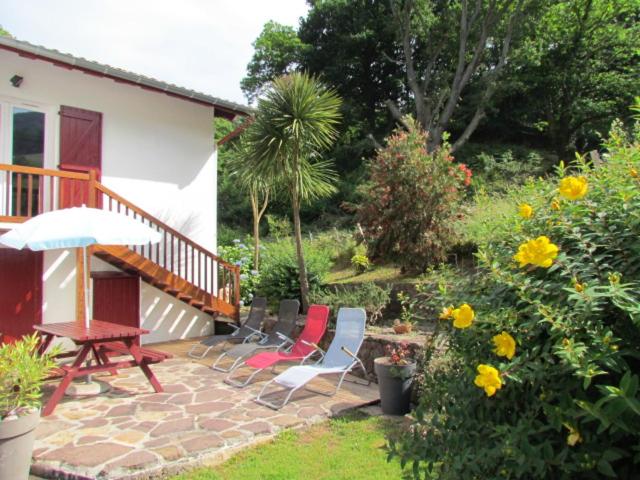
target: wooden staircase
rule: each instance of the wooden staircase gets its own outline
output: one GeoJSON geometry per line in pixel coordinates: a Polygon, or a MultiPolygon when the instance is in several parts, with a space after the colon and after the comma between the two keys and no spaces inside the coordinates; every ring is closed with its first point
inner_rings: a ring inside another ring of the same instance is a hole
{"type": "Polygon", "coordinates": [[[0,164],[0,175],[5,172],[4,184],[8,193],[4,202],[0,202],[0,222],[21,222],[39,213],[84,204],[88,206],[118,212],[138,220],[161,234],[161,240],[158,244],[135,246],[112,246],[98,245],[91,248],[93,254],[112,265],[131,274],[138,275],[143,281],[216,318],[239,322],[240,296],[240,268],[227,262],[112,191],[97,181],[93,173],[79,173],[0,164]]]}

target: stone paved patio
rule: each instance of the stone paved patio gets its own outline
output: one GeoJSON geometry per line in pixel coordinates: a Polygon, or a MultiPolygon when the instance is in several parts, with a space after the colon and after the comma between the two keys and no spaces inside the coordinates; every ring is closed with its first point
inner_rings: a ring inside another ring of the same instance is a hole
{"type": "MultiPolygon", "coordinates": [[[[152,367],[165,389],[165,393],[155,394],[139,369],[121,370],[117,376],[96,376],[95,379],[110,384],[110,392],[97,396],[78,399],[65,398],[52,415],[43,419],[37,430],[32,473],[46,478],[83,479],[136,479],[161,478],[198,465],[220,461],[236,451],[269,438],[282,429],[312,424],[356,407],[370,404],[378,400],[377,385],[367,387],[346,381],[337,396],[326,397],[305,391],[298,392],[289,404],[278,412],[256,404],[253,400],[265,380],[273,376],[264,372],[251,387],[237,389],[223,383],[224,374],[212,370],[203,364],[186,358],[183,353],[190,347],[189,341],[153,347],[174,353],[175,358],[152,367]]],[[[330,384],[323,380],[313,382],[313,388],[330,390],[330,384]]],[[[212,351],[207,358],[209,365],[218,353],[212,351]]]]}

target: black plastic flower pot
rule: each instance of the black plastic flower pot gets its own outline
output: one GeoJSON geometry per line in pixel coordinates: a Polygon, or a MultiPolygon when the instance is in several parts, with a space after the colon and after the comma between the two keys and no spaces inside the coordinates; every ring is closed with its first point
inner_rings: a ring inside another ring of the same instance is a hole
{"type": "Polygon", "coordinates": [[[383,413],[391,415],[404,415],[410,411],[410,403],[414,376],[417,364],[413,362],[407,365],[392,365],[388,357],[382,357],[374,360],[374,367],[378,382],[381,402],[381,406],[383,413]]]}
{"type": "Polygon", "coordinates": [[[0,479],[5,480],[27,480],[29,473],[35,435],[34,431],[38,424],[40,419],[40,411],[36,410],[29,414],[17,418],[17,419],[0,422],[0,479]]]}

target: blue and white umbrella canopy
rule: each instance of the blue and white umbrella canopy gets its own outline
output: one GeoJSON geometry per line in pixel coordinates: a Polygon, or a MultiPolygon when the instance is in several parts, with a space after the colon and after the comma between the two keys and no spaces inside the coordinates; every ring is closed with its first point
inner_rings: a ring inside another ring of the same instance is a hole
{"type": "MultiPolygon", "coordinates": [[[[77,207],[48,212],[36,216],[20,224],[0,237],[0,243],[16,249],[28,248],[35,251],[69,248],[83,248],[84,252],[85,274],[87,273],[86,247],[94,244],[111,245],[142,245],[152,243],[158,243],[161,239],[161,234],[133,218],[122,214],[105,210],[83,207],[77,207]]],[[[85,323],[88,328],[90,318],[90,314],[88,306],[88,282],[85,278],[85,323]]]]}
{"type": "Polygon", "coordinates": [[[105,210],[83,207],[77,207],[48,212],[36,216],[17,226],[0,237],[0,243],[17,249],[28,248],[35,251],[66,248],[84,247],[95,244],[110,245],[140,245],[160,242],[161,234],[133,218],[122,214],[105,210]]]}

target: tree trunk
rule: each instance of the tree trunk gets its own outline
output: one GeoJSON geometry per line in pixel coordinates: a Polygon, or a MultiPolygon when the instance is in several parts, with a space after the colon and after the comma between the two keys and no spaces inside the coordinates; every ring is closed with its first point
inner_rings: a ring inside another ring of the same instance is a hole
{"type": "Polygon", "coordinates": [[[307,313],[309,302],[309,287],[303,251],[301,226],[300,217],[300,201],[297,189],[297,186],[294,186],[292,192],[292,205],[294,225],[294,233],[299,273],[299,278],[301,294],[302,307],[303,313],[307,313]]]}
{"type": "Polygon", "coordinates": [[[259,207],[259,192],[255,189],[250,190],[250,200],[252,209],[253,219],[254,256],[254,269],[258,271],[259,270],[260,252],[259,250],[260,246],[260,237],[259,230],[260,222],[268,204],[269,198],[269,193],[267,190],[264,194],[263,206],[259,207]]]}

